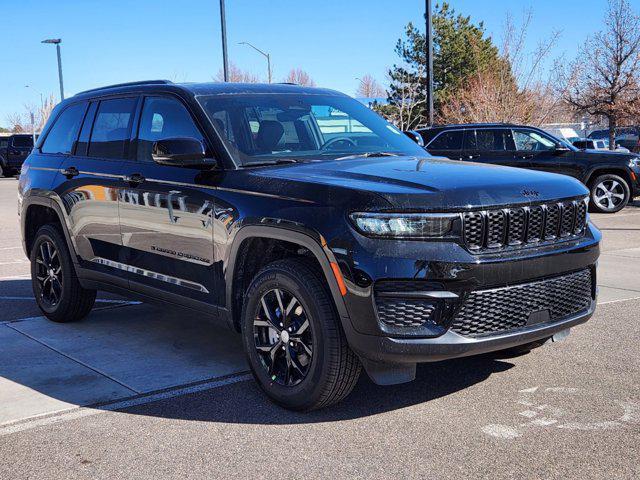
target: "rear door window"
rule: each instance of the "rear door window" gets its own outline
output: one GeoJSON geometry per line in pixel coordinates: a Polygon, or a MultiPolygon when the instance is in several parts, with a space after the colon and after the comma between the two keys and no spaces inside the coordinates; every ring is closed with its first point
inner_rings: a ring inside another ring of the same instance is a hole
{"type": "Polygon", "coordinates": [[[93,126],[88,151],[88,156],[112,159],[121,159],[125,157],[126,152],[129,142],[131,127],[133,121],[137,98],[119,98],[117,99],[105,100],[100,102],[93,126]]]}
{"type": "Polygon", "coordinates": [[[476,133],[477,151],[515,151],[515,146],[510,129],[478,129],[476,133]]]}
{"type": "Polygon", "coordinates": [[[41,148],[42,153],[61,154],[71,154],[74,142],[77,138],[79,129],[83,119],[86,107],[86,103],[83,102],[71,105],[65,109],[55,121],[46,138],[41,148]]]}
{"type": "Polygon", "coordinates": [[[447,151],[458,150],[462,149],[463,138],[464,132],[461,130],[456,130],[454,131],[447,131],[442,133],[429,144],[427,148],[430,150],[442,150],[447,151]]]}

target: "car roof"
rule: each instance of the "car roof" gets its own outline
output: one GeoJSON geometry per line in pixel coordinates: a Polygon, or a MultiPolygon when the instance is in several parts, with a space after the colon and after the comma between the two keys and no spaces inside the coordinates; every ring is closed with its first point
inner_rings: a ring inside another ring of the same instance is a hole
{"type": "Polygon", "coordinates": [[[105,86],[80,92],[72,98],[76,99],[89,98],[108,95],[150,91],[180,91],[188,93],[194,96],[199,95],[244,94],[279,93],[316,94],[347,96],[339,92],[328,89],[303,86],[287,83],[275,83],[271,84],[257,83],[232,83],[228,82],[188,83],[174,83],[168,80],[146,80],[105,86]]]}
{"type": "Polygon", "coordinates": [[[432,127],[417,129],[418,132],[422,131],[435,130],[441,130],[455,128],[494,128],[498,127],[519,128],[538,128],[533,126],[515,124],[509,123],[468,123],[466,124],[453,124],[435,125],[432,127]]]}

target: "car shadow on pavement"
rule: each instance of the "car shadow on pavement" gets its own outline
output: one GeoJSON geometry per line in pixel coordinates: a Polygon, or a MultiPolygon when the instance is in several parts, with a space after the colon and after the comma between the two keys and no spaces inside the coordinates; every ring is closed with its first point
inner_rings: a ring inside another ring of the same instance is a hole
{"type": "Polygon", "coordinates": [[[405,384],[389,386],[379,386],[373,383],[363,371],[360,379],[353,392],[342,402],[317,411],[304,413],[288,411],[270,402],[253,380],[210,390],[143,405],[117,410],[122,413],[191,421],[267,425],[300,424],[338,421],[366,417],[415,405],[450,395],[484,381],[493,374],[507,371],[515,365],[486,355],[419,365],[416,380],[405,384]]]}
{"type": "MultiPolygon", "coordinates": [[[[143,385],[136,389],[143,393],[233,373],[246,371],[239,338],[224,328],[178,312],[147,305],[115,307],[103,300],[85,321],[73,324],[54,324],[42,319],[33,299],[29,280],[0,280],[0,322],[0,337],[5,338],[0,358],[0,384],[3,379],[33,402],[44,401],[33,399],[30,391],[41,395],[45,402],[57,401],[99,409],[113,410],[109,403],[131,397],[132,393],[120,385],[143,385]]],[[[256,424],[284,424],[334,421],[369,416],[418,404],[449,395],[482,382],[492,375],[513,368],[512,364],[494,356],[472,357],[417,366],[417,379],[410,383],[392,386],[376,386],[364,372],[352,394],[339,404],[311,413],[290,412],[271,403],[253,380],[234,383],[208,390],[178,396],[117,411],[133,414],[187,420],[256,424]]],[[[4,400],[19,398],[5,391],[4,400]]],[[[19,405],[8,406],[20,413],[19,405]]]]}

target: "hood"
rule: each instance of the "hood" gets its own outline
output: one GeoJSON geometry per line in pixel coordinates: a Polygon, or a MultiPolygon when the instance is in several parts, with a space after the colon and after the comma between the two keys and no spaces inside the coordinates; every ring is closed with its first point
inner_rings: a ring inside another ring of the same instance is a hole
{"type": "Polygon", "coordinates": [[[294,164],[283,167],[271,167],[254,171],[256,175],[267,176],[276,179],[318,184],[372,192],[386,199],[393,208],[437,210],[445,211],[464,208],[533,203],[585,195],[589,192],[579,181],[566,176],[537,171],[485,164],[456,161],[435,157],[383,157],[379,158],[355,158],[294,164]]]}

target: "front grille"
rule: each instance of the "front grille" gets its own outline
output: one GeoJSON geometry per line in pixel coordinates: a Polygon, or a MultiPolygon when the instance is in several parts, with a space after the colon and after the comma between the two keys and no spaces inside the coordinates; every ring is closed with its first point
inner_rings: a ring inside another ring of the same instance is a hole
{"type": "Polygon", "coordinates": [[[421,327],[428,323],[433,321],[434,313],[436,309],[436,303],[431,301],[426,301],[422,299],[410,299],[386,297],[376,298],[376,304],[379,321],[387,325],[393,327],[421,327]]]}
{"type": "Polygon", "coordinates": [[[580,200],[575,200],[525,207],[465,212],[463,216],[463,228],[465,245],[471,251],[477,253],[490,252],[505,248],[520,247],[566,240],[583,234],[586,225],[587,215],[587,208],[585,202],[580,200]]]}
{"type": "Polygon", "coordinates": [[[532,313],[548,310],[550,321],[556,321],[589,309],[592,300],[593,282],[591,268],[577,272],[538,281],[499,288],[472,292],[454,318],[450,329],[462,335],[473,337],[521,328],[526,325],[532,313]]]}

